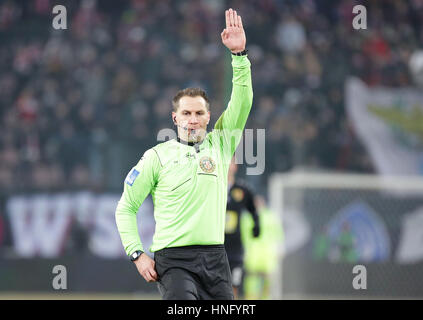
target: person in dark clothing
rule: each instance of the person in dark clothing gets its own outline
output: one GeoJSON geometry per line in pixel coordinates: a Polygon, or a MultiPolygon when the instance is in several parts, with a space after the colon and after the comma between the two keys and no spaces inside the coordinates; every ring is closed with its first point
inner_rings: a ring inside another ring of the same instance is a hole
{"type": "Polygon", "coordinates": [[[244,275],[244,248],[241,237],[240,224],[241,216],[246,209],[252,216],[254,221],[254,226],[252,230],[254,237],[258,237],[260,233],[260,228],[258,214],[254,202],[254,194],[244,181],[236,180],[237,165],[234,158],[233,158],[229,168],[228,177],[228,192],[226,218],[225,231],[225,246],[231,271],[232,279],[232,285],[235,299],[240,298],[240,292],[242,289],[242,283],[244,275]]]}

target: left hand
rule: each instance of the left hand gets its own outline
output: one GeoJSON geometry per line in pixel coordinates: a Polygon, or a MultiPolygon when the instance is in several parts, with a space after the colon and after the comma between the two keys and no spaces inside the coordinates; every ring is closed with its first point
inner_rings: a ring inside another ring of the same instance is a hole
{"type": "Polygon", "coordinates": [[[230,9],[225,11],[226,27],[221,34],[222,42],[232,53],[242,52],[245,48],[246,44],[246,38],[242,22],[241,16],[239,16],[235,10],[230,9]]]}
{"type": "Polygon", "coordinates": [[[253,237],[255,238],[259,237],[260,234],[260,230],[258,226],[254,226],[253,229],[253,237]]]}

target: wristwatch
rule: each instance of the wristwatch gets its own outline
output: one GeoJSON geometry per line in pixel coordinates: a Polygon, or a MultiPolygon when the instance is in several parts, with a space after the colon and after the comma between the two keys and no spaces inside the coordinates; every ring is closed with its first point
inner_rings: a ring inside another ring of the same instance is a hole
{"type": "Polygon", "coordinates": [[[132,261],[136,261],[141,255],[144,252],[140,250],[138,250],[134,252],[130,255],[130,260],[132,261]]]}
{"type": "Polygon", "coordinates": [[[242,56],[247,55],[248,50],[244,49],[243,51],[236,53],[231,52],[232,55],[238,56],[242,56]]]}

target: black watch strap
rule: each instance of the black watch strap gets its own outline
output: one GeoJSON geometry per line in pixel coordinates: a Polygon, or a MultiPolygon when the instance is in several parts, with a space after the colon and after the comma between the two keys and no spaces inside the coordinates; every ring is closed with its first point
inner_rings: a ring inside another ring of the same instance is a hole
{"type": "Polygon", "coordinates": [[[242,56],[247,55],[248,50],[244,49],[246,50],[241,51],[243,52],[233,53],[231,52],[232,55],[238,56],[242,56]]]}
{"type": "Polygon", "coordinates": [[[130,260],[133,261],[137,260],[141,255],[144,252],[140,250],[138,250],[136,251],[130,255],[130,260]]]}

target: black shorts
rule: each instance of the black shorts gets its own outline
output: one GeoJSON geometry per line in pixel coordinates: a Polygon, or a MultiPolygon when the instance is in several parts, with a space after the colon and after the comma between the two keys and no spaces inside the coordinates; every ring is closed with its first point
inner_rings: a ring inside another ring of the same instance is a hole
{"type": "Polygon", "coordinates": [[[210,300],[214,299],[223,300],[233,300],[233,296],[230,270],[226,252],[223,245],[198,245],[190,246],[167,248],[155,252],[154,257],[156,270],[158,274],[158,286],[160,294],[164,300],[210,300]]]}

